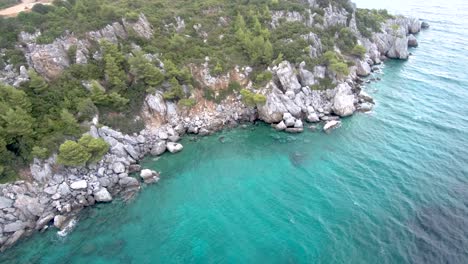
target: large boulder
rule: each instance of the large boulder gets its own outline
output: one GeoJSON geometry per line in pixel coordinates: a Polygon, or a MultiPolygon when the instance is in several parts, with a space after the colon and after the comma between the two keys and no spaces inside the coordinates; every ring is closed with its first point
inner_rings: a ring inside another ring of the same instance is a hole
{"type": "Polygon", "coordinates": [[[78,181],[72,182],[70,185],[71,189],[75,190],[79,190],[86,189],[88,185],[87,186],[87,181],[85,180],[80,180],[78,181]]]}
{"type": "Polygon", "coordinates": [[[111,195],[105,187],[101,188],[101,189],[94,193],[94,198],[96,202],[108,202],[112,201],[112,197],[111,195]]]}
{"type": "Polygon", "coordinates": [[[150,150],[151,155],[157,156],[161,155],[165,152],[167,148],[166,146],[166,142],[164,141],[158,141],[152,146],[151,151],[150,150]]]}
{"type": "Polygon", "coordinates": [[[21,211],[24,215],[29,216],[37,216],[37,217],[41,216],[44,211],[44,205],[40,203],[38,198],[37,197],[33,197],[21,194],[18,194],[14,203],[14,207],[21,211]]]}
{"type": "Polygon", "coordinates": [[[353,114],[355,110],[354,101],[355,98],[352,92],[352,88],[346,83],[342,83],[337,86],[335,95],[333,101],[332,109],[335,114],[340,116],[343,117],[348,116],[353,114]]]}
{"type": "Polygon", "coordinates": [[[11,223],[5,225],[3,229],[4,232],[9,233],[15,232],[21,230],[22,230],[27,226],[23,222],[18,220],[18,221],[11,223]]]}
{"type": "Polygon", "coordinates": [[[12,206],[13,204],[13,200],[10,199],[2,196],[0,196],[0,209],[8,208],[12,206]]]}
{"type": "Polygon", "coordinates": [[[119,185],[125,188],[131,188],[138,187],[140,186],[140,182],[135,178],[131,177],[124,177],[119,180],[119,185]]]}
{"type": "Polygon", "coordinates": [[[411,34],[408,37],[408,46],[411,47],[416,47],[418,46],[418,42],[415,36],[411,34]]]}
{"type": "Polygon", "coordinates": [[[302,86],[312,86],[316,84],[316,82],[314,74],[305,68],[305,62],[302,62],[300,65],[299,70],[300,84],[301,82],[302,86]]]}
{"type": "Polygon", "coordinates": [[[361,77],[365,77],[369,76],[371,72],[371,68],[369,64],[365,61],[362,61],[360,60],[356,62],[356,67],[357,65],[356,71],[357,75],[361,77]]]}
{"type": "Polygon", "coordinates": [[[271,81],[265,90],[270,91],[266,95],[266,102],[264,105],[258,106],[259,119],[263,120],[267,123],[277,123],[283,120],[283,113],[288,112],[288,110],[285,106],[282,101],[282,97],[284,95],[271,81]]]}
{"type": "Polygon", "coordinates": [[[300,91],[301,87],[294,69],[288,61],[282,61],[278,66],[276,70],[276,74],[281,84],[282,88],[283,91],[292,90],[296,92],[300,91]]]}

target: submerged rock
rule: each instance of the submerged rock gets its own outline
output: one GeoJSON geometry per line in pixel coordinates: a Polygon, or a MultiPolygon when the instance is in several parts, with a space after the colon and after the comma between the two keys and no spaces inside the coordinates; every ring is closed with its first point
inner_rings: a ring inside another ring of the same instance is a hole
{"type": "Polygon", "coordinates": [[[324,125],[323,130],[327,133],[329,133],[333,130],[341,126],[341,121],[333,120],[331,121],[329,121],[324,125]]]}

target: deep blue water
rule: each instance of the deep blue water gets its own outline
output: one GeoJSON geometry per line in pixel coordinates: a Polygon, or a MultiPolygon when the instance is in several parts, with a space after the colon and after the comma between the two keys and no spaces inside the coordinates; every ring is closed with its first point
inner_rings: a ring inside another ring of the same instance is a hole
{"type": "Polygon", "coordinates": [[[144,166],[162,171],[162,179],[158,184],[146,187],[135,200],[127,204],[118,201],[87,210],[74,231],[65,238],[58,237],[55,231],[39,234],[1,255],[0,262],[9,263],[311,263],[468,263],[468,68],[465,63],[468,59],[468,4],[461,0],[431,1],[409,1],[396,0],[385,3],[367,0],[358,0],[359,7],[388,8],[394,12],[424,17],[432,27],[418,35],[420,47],[411,51],[413,55],[407,62],[387,61],[381,82],[369,84],[365,89],[375,97],[377,104],[372,114],[358,114],[345,120],[343,127],[328,135],[321,132],[308,132],[298,135],[289,135],[275,132],[265,125],[228,131],[194,142],[184,139],[185,150],[177,155],[165,155],[158,160],[147,159],[144,166]]]}

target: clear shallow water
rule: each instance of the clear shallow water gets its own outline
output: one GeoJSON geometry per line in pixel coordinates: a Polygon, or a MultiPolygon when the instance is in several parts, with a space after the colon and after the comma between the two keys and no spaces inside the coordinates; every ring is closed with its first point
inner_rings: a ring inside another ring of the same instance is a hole
{"type": "MultiPolygon", "coordinates": [[[[157,161],[148,158],[144,166],[162,171],[162,179],[158,184],[145,188],[133,202],[126,204],[115,201],[109,205],[100,205],[85,212],[74,232],[62,239],[53,231],[37,235],[0,255],[1,263],[302,263],[468,263],[468,67],[464,65],[468,58],[467,4],[462,1],[405,1],[395,11],[427,18],[432,27],[418,36],[420,47],[412,51],[414,55],[406,62],[387,62],[381,82],[371,84],[366,89],[378,102],[372,114],[359,114],[345,120],[343,127],[329,135],[319,132],[308,132],[298,135],[278,134],[265,125],[228,131],[194,142],[185,139],[183,152],[176,155],[165,155],[157,161]]],[[[364,0],[357,5],[378,8],[387,6],[364,0]]]]}

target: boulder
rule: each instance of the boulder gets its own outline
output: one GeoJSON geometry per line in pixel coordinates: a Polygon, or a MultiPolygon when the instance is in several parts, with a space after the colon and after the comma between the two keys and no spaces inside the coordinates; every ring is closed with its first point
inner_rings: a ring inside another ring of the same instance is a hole
{"type": "Polygon", "coordinates": [[[332,109],[334,113],[342,117],[348,116],[353,114],[355,110],[354,101],[354,95],[353,95],[351,87],[346,83],[341,83],[341,84],[337,86],[335,95],[333,101],[332,109]]]}
{"type": "Polygon", "coordinates": [[[337,128],[341,126],[341,121],[335,120],[330,120],[332,121],[328,121],[324,126],[323,129],[326,133],[330,133],[332,130],[337,128]]]}
{"type": "Polygon", "coordinates": [[[276,86],[273,82],[270,82],[266,89],[268,92],[266,95],[266,102],[264,105],[258,106],[259,119],[260,119],[268,123],[280,123],[283,119],[283,113],[288,112],[287,108],[285,106],[282,101],[283,94],[276,86]]]}
{"type": "Polygon", "coordinates": [[[164,141],[158,141],[160,142],[156,142],[152,147],[150,152],[151,154],[152,155],[157,156],[161,155],[165,152],[167,148],[166,146],[166,142],[164,141]]]}
{"type": "Polygon", "coordinates": [[[50,213],[46,215],[41,217],[36,223],[36,225],[35,229],[37,230],[41,230],[45,226],[53,219],[54,219],[54,214],[52,213],[50,213]]]}
{"type": "Polygon", "coordinates": [[[54,226],[59,229],[62,229],[65,225],[66,227],[66,225],[68,218],[62,215],[56,215],[54,218],[54,226]]]}
{"type": "Polygon", "coordinates": [[[71,189],[75,190],[79,190],[86,189],[88,185],[87,186],[87,181],[85,180],[80,180],[78,181],[72,182],[70,186],[71,189]]]}
{"type": "Polygon", "coordinates": [[[139,187],[140,185],[139,181],[136,179],[132,177],[124,177],[119,180],[119,185],[126,188],[139,187]]]}
{"type": "Polygon", "coordinates": [[[373,106],[373,104],[366,102],[361,104],[359,110],[360,108],[360,111],[364,112],[368,112],[372,110],[373,106]]]}
{"type": "Polygon", "coordinates": [[[356,67],[357,65],[356,71],[357,75],[361,77],[365,77],[369,76],[371,72],[371,68],[369,64],[367,62],[358,60],[356,63],[356,67]]]}
{"type": "Polygon", "coordinates": [[[25,195],[21,194],[17,195],[17,196],[13,206],[22,212],[27,216],[41,216],[44,211],[44,205],[40,203],[38,198],[36,197],[32,197],[25,195]]]}
{"type": "Polygon", "coordinates": [[[430,26],[428,22],[424,21],[421,23],[421,28],[424,29],[428,29],[430,26]]]}
{"type": "Polygon", "coordinates": [[[359,99],[360,97],[363,101],[373,103],[374,101],[372,97],[367,93],[363,90],[361,90],[359,94],[359,99]]]}
{"type": "Polygon", "coordinates": [[[305,62],[302,62],[300,65],[299,70],[300,84],[301,82],[302,86],[312,86],[316,84],[316,82],[315,77],[313,73],[304,68],[305,66],[305,62]]]}
{"type": "Polygon", "coordinates": [[[276,74],[280,82],[283,89],[283,91],[292,90],[296,92],[300,91],[301,87],[301,86],[298,80],[294,69],[288,61],[282,61],[278,66],[277,71],[276,69],[276,74]]]}
{"type": "Polygon", "coordinates": [[[10,233],[25,229],[26,225],[24,222],[18,220],[18,221],[11,223],[5,225],[3,229],[3,232],[10,233]]]}
{"type": "Polygon", "coordinates": [[[286,129],[287,127],[284,122],[285,121],[282,121],[275,126],[276,130],[282,131],[286,129]]]}
{"type": "Polygon", "coordinates": [[[60,184],[57,190],[58,193],[63,197],[64,197],[70,194],[71,192],[68,185],[66,184],[68,183],[62,182],[64,183],[60,184]]]}
{"type": "Polygon", "coordinates": [[[161,130],[158,134],[159,139],[163,140],[167,140],[169,136],[168,135],[166,132],[162,131],[161,130]]]}
{"type": "Polygon", "coordinates": [[[307,122],[316,123],[314,122],[319,122],[320,120],[319,116],[314,112],[313,113],[309,113],[307,116],[307,119],[306,117],[307,122]]]}
{"type": "Polygon", "coordinates": [[[141,171],[140,176],[146,184],[157,182],[159,179],[159,173],[155,171],[147,169],[145,169],[141,171]]]}
{"type": "Polygon", "coordinates": [[[111,195],[105,187],[101,188],[101,189],[94,193],[94,198],[96,202],[108,202],[112,201],[112,197],[111,195]]]}
{"type": "Polygon", "coordinates": [[[173,142],[167,142],[166,146],[168,151],[172,153],[176,153],[182,151],[183,147],[181,144],[173,142]]]}
{"type": "Polygon", "coordinates": [[[118,174],[126,172],[125,171],[125,165],[120,162],[117,162],[112,164],[112,170],[116,173],[118,174]]]}
{"type": "Polygon", "coordinates": [[[303,128],[303,124],[302,120],[298,119],[297,119],[294,125],[294,128],[303,128]]]}
{"type": "Polygon", "coordinates": [[[415,36],[411,34],[408,37],[408,46],[411,47],[416,47],[418,46],[418,42],[415,36]]]}
{"type": "Polygon", "coordinates": [[[0,209],[8,208],[12,206],[13,204],[13,200],[10,199],[2,196],[0,196],[0,209]]]}

